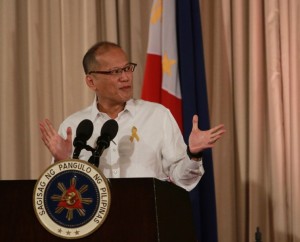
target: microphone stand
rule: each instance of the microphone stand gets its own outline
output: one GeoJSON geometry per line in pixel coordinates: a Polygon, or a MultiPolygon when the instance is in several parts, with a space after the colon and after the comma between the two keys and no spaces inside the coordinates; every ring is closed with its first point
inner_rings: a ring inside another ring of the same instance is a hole
{"type": "Polygon", "coordinates": [[[78,159],[81,151],[83,148],[82,146],[79,146],[75,147],[73,154],[73,158],[72,156],[73,159],[78,159]]]}
{"type": "Polygon", "coordinates": [[[84,150],[91,151],[93,154],[95,150],[95,148],[94,150],[91,146],[87,145],[81,145],[76,147],[75,148],[73,154],[73,159],[78,159],[82,149],[86,149],[84,150]]]}
{"type": "Polygon", "coordinates": [[[104,150],[110,146],[110,143],[116,135],[118,131],[118,124],[114,119],[110,119],[103,124],[100,135],[97,140],[96,145],[94,152],[92,152],[92,156],[89,158],[89,162],[97,167],[99,166],[100,158],[104,150]]]}
{"type": "Polygon", "coordinates": [[[100,158],[100,157],[105,149],[104,145],[101,149],[95,149],[91,157],[90,156],[89,162],[93,164],[93,165],[97,167],[99,166],[100,158]]]}
{"type": "Polygon", "coordinates": [[[105,135],[101,136],[100,136],[97,141],[97,145],[93,153],[92,151],[92,155],[89,159],[89,162],[97,167],[99,166],[100,158],[100,157],[106,148],[108,148],[110,144],[110,137],[105,135]]]}

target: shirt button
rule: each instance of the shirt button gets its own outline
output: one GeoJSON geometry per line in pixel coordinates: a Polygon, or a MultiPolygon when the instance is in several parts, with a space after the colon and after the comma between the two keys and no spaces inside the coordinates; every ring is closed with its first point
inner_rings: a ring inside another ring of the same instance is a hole
{"type": "Polygon", "coordinates": [[[116,148],[113,148],[113,151],[116,152],[116,148]]]}
{"type": "Polygon", "coordinates": [[[116,175],[117,173],[116,169],[115,171],[112,172],[116,175]]]}

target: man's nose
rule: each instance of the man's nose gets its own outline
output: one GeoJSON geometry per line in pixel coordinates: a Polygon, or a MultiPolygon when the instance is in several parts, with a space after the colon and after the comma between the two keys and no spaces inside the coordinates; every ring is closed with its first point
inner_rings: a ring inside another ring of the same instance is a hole
{"type": "Polygon", "coordinates": [[[126,72],[123,70],[122,70],[120,78],[121,81],[129,81],[128,72],[126,72]]]}

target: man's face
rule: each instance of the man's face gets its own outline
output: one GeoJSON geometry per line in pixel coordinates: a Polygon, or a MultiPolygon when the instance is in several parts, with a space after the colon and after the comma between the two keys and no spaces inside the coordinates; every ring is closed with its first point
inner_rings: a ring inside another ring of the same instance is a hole
{"type": "MultiPolygon", "coordinates": [[[[129,71],[128,72],[122,71],[121,73],[109,74],[104,74],[98,73],[90,74],[90,76],[93,80],[94,85],[93,89],[96,93],[98,97],[99,104],[108,105],[122,105],[127,101],[132,98],[133,92],[133,85],[132,87],[133,79],[133,72],[129,71]]],[[[106,52],[95,58],[101,64],[97,67],[95,71],[109,71],[125,67],[129,63],[126,55],[122,49],[118,48],[113,48],[106,52]]]]}

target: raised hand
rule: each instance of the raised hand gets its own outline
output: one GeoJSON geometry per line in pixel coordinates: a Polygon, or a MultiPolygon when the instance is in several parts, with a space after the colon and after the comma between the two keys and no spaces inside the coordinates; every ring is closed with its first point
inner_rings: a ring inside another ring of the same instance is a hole
{"type": "Polygon", "coordinates": [[[223,124],[217,126],[206,131],[203,131],[198,128],[198,116],[194,114],[193,118],[192,122],[193,122],[192,130],[189,137],[189,148],[192,154],[193,153],[198,153],[202,151],[207,148],[212,148],[217,140],[219,140],[225,132],[226,131],[223,124]]]}
{"type": "Polygon", "coordinates": [[[44,143],[55,159],[55,161],[63,160],[68,158],[71,156],[72,148],[72,131],[70,127],[67,128],[67,138],[65,139],[58,134],[51,123],[47,118],[39,123],[40,130],[41,134],[41,138],[44,143]]]}

